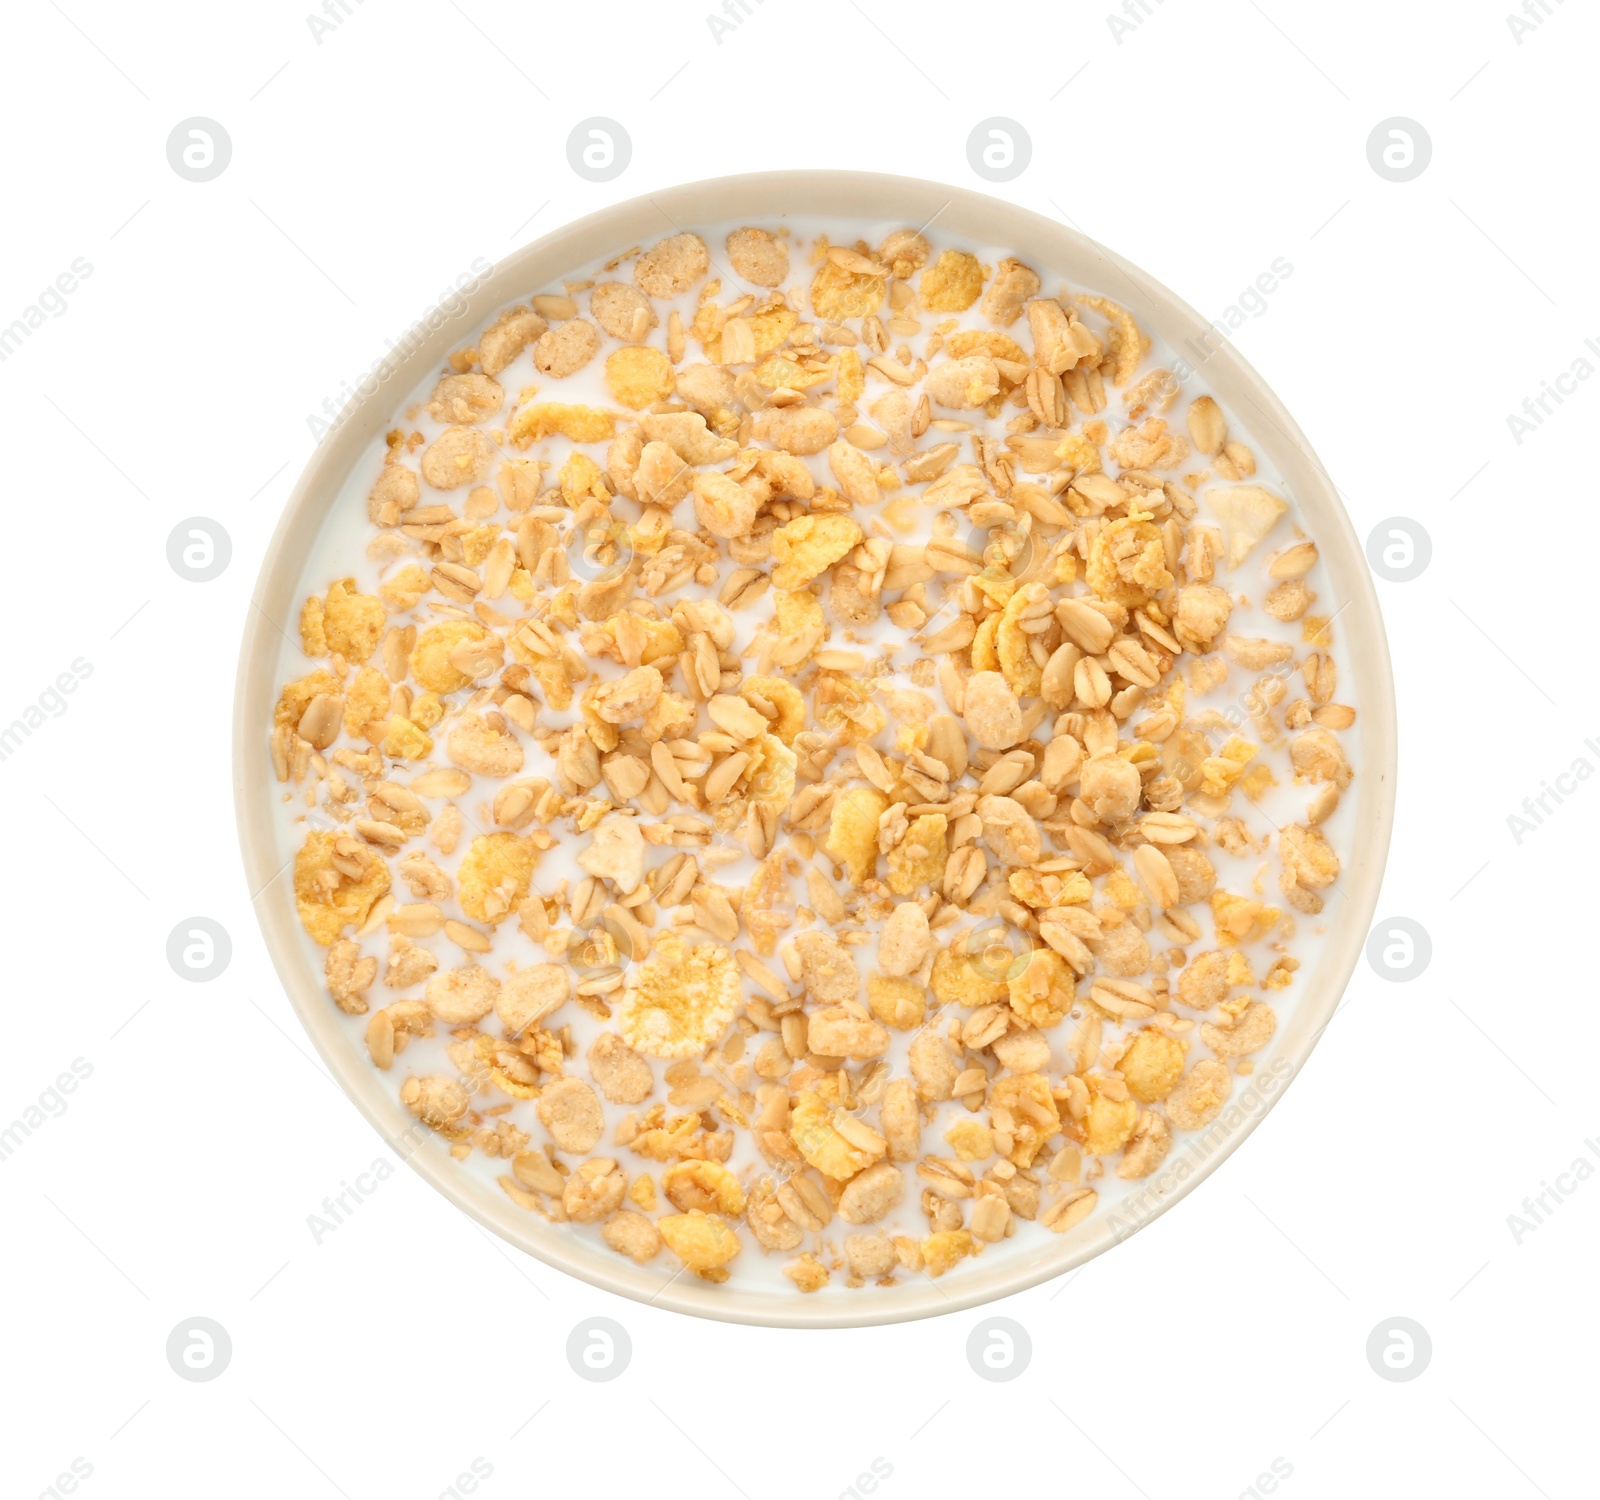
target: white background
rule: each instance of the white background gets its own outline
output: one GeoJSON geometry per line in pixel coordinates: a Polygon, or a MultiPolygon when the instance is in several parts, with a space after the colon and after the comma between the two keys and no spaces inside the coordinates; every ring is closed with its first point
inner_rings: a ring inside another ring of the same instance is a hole
{"type": "Polygon", "coordinates": [[[81,256],[93,272],[0,368],[9,524],[0,723],[18,715],[79,657],[94,671],[0,769],[10,839],[1,1125],[81,1057],[93,1073],[0,1167],[5,1247],[3,1494],[37,1497],[79,1458],[83,1495],[439,1497],[479,1458],[488,1500],[582,1483],[687,1496],[840,1496],[879,1458],[882,1496],[1027,1484],[1115,1499],[1245,1495],[1276,1459],[1287,1496],[1592,1494],[1595,1186],[1584,1183],[1519,1244],[1507,1219],[1599,1136],[1591,975],[1593,782],[1517,844],[1506,819],[1600,737],[1589,688],[1595,544],[1591,381],[1518,446],[1505,420],[1600,335],[1593,276],[1594,13],[1559,1],[1518,43],[1498,2],[1167,0],[1118,41],[1099,6],[759,2],[719,45],[700,1],[553,10],[504,0],[367,0],[317,43],[299,6],[20,0],[6,9],[7,232],[0,239],[0,327],[81,256]],[[1030,1331],[1033,1364],[1011,1384],[979,1381],[963,1351],[978,1314],[816,1336],[691,1321],[605,1296],[502,1248],[404,1170],[318,1247],[305,1221],[382,1147],[321,1070],[273,978],[239,870],[229,786],[229,714],[236,646],[264,544],[312,444],[306,421],[469,267],[609,202],[703,175],[811,165],[878,169],[982,188],[965,155],[970,128],[992,114],[1020,120],[1034,142],[1031,166],[992,192],[1073,222],[1218,317],[1279,256],[1294,270],[1235,340],[1287,402],[1343,491],[1360,535],[1392,515],[1422,523],[1434,558],[1416,582],[1379,585],[1395,661],[1402,730],[1399,819],[1380,912],[1422,922],[1435,951],[1420,979],[1393,985],[1363,966],[1311,1062],[1272,1117],[1197,1194],[1109,1257],[997,1308],[1030,1331]],[[600,1313],[629,1329],[633,1364],[612,1384],[579,1381],[562,1353],[569,1329],[600,1313]],[[568,169],[567,132],[594,114],[621,120],[634,142],[629,170],[599,186],[568,169]],[[165,961],[166,934],[195,913],[225,925],[234,957],[213,983],[183,983],[165,961]],[[230,1331],[233,1362],[214,1383],[179,1381],[163,1355],[169,1330],[201,1314],[230,1331]],[[222,523],[234,557],[215,583],[184,582],[166,564],[168,531],[196,514],[222,523]],[[173,125],[198,114],[226,126],[234,158],[211,183],[182,181],[164,154],[173,125]],[[1379,1379],[1363,1352],[1371,1329],[1400,1314],[1429,1330],[1432,1363],[1408,1384],[1379,1379]],[[1391,115],[1421,121],[1434,145],[1427,171],[1397,185],[1368,165],[1368,133],[1391,115]]]}

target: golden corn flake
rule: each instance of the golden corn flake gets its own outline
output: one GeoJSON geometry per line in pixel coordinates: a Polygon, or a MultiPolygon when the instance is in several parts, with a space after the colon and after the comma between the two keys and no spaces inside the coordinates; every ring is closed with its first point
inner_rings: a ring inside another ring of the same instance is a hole
{"type": "Polygon", "coordinates": [[[819,317],[832,321],[863,317],[877,311],[883,300],[885,285],[884,277],[851,271],[828,260],[822,264],[811,283],[810,298],[813,310],[819,317]]]}
{"type": "Polygon", "coordinates": [[[911,895],[928,886],[937,886],[943,881],[947,859],[947,817],[943,814],[923,814],[912,820],[905,838],[889,852],[887,859],[889,888],[896,895],[911,895]]]}
{"type": "Polygon", "coordinates": [[[313,698],[324,695],[338,695],[343,691],[337,678],[324,669],[317,669],[303,678],[285,685],[281,692],[274,714],[274,725],[297,725],[313,698]]]}
{"type": "Polygon", "coordinates": [[[1000,620],[999,613],[991,613],[984,618],[978,627],[970,649],[972,663],[974,672],[1001,671],[1001,665],[997,650],[997,637],[1000,620]]]}
{"type": "Polygon", "coordinates": [[[376,853],[353,837],[323,830],[311,830],[295,858],[294,884],[297,910],[309,935],[324,948],[334,943],[346,925],[363,923],[373,904],[390,889],[391,879],[388,866],[376,853]]]}
{"type": "Polygon", "coordinates": [[[820,601],[810,592],[779,590],[775,595],[775,631],[784,650],[780,653],[783,665],[790,668],[799,668],[827,638],[829,629],[820,601]]]}
{"type": "Polygon", "coordinates": [[[1184,1064],[1184,1048],[1175,1038],[1156,1028],[1146,1028],[1136,1034],[1116,1066],[1136,1100],[1146,1103],[1158,1102],[1166,1097],[1182,1075],[1184,1064]]]}
{"type": "Polygon", "coordinates": [[[758,675],[743,679],[739,691],[744,700],[761,711],[764,703],[777,711],[777,717],[771,722],[771,731],[784,745],[792,745],[794,738],[805,725],[806,711],[804,696],[796,686],[784,678],[758,675]]]}
{"type": "Polygon", "coordinates": [[[411,670],[419,685],[435,693],[450,693],[467,686],[473,680],[452,665],[449,659],[452,652],[463,643],[479,643],[489,640],[491,633],[485,627],[468,620],[447,620],[428,627],[420,632],[410,659],[411,670]]]}
{"type": "Polygon", "coordinates": [[[780,354],[774,354],[762,362],[753,372],[754,378],[765,389],[772,390],[782,387],[801,390],[820,384],[833,377],[834,371],[831,362],[808,362],[807,366],[780,354]]]}
{"type": "Polygon", "coordinates": [[[524,448],[553,434],[559,434],[574,442],[591,443],[609,440],[615,432],[611,414],[597,408],[557,403],[538,403],[521,408],[510,422],[509,437],[516,446],[524,448]]]}
{"type": "Polygon", "coordinates": [[[1143,513],[1134,512],[1103,527],[1091,546],[1085,580],[1099,597],[1136,609],[1174,581],[1167,565],[1163,532],[1143,513]]]}
{"type": "Polygon", "coordinates": [[[432,739],[415,722],[401,715],[391,715],[386,724],[379,746],[385,755],[400,759],[413,760],[425,759],[431,752],[433,747],[432,739]]]}
{"type": "Polygon", "coordinates": [[[734,1018],[740,994],[739,973],[730,949],[716,942],[692,946],[670,931],[654,941],[649,957],[633,969],[618,1014],[618,1026],[624,1040],[636,1050],[661,1059],[697,1056],[720,1038],[734,1018]]]}
{"type": "Polygon", "coordinates": [[[1007,1158],[1018,1167],[1028,1168],[1048,1140],[1060,1130],[1059,1111],[1047,1078],[1036,1072],[999,1078],[990,1088],[988,1098],[991,1125],[997,1134],[1010,1136],[1013,1144],[1007,1158]]]}
{"type": "Polygon", "coordinates": [[[715,1161],[693,1160],[679,1162],[662,1173],[662,1191],[673,1206],[685,1212],[715,1213],[733,1217],[743,1213],[746,1206],[746,1195],[737,1178],[728,1168],[715,1161]]]}
{"type": "Polygon", "coordinates": [[[469,919],[495,924],[511,914],[527,894],[538,853],[530,841],[514,833],[502,832],[475,837],[462,859],[458,872],[460,903],[469,919]]]}
{"type": "Polygon", "coordinates": [[[1002,673],[1019,698],[1038,696],[1042,680],[1042,667],[1034,658],[1030,648],[1031,636],[1023,630],[1021,622],[1022,612],[1030,603],[1025,590],[1017,590],[1011,597],[1001,614],[996,633],[996,652],[1002,673]]]}
{"type": "Polygon", "coordinates": [[[1033,870],[1013,870],[1008,877],[1008,886],[1014,898],[1034,909],[1088,903],[1093,897],[1093,888],[1087,876],[1078,871],[1054,872],[1040,872],[1033,870]]]}
{"type": "Polygon", "coordinates": [[[305,654],[312,657],[319,657],[327,654],[329,649],[325,633],[323,601],[313,594],[307,598],[302,608],[299,621],[302,648],[305,654]]]}
{"type": "Polygon", "coordinates": [[[615,351],[607,357],[604,374],[607,386],[615,401],[634,410],[641,410],[658,401],[664,400],[673,390],[675,376],[670,362],[663,350],[645,345],[629,345],[615,351]]]}
{"type": "Polygon", "coordinates": [[[1031,1026],[1044,1029],[1057,1025],[1072,1006],[1075,990],[1075,975],[1065,960],[1051,948],[1041,946],[1030,953],[1025,964],[1017,964],[1008,984],[1009,1003],[1014,1013],[1031,1026]]]}
{"type": "Polygon", "coordinates": [[[419,694],[414,698],[408,718],[420,729],[427,730],[440,722],[444,715],[444,705],[436,694],[430,691],[419,694]]]}
{"type": "Polygon", "coordinates": [[[807,1088],[798,1094],[791,1111],[790,1138],[807,1162],[825,1176],[837,1181],[846,1181],[879,1159],[868,1151],[854,1144],[836,1129],[833,1123],[836,1107],[815,1089],[807,1088]]]}
{"type": "Polygon", "coordinates": [[[838,375],[837,392],[839,401],[852,404],[859,400],[865,389],[865,371],[860,355],[853,349],[846,348],[837,356],[837,369],[838,375]]]}
{"type": "Polygon", "coordinates": [[[931,312],[960,312],[970,308],[982,293],[983,270],[977,258],[965,252],[945,249],[934,263],[922,272],[918,290],[919,297],[924,307],[931,312]]]}
{"type": "Polygon", "coordinates": [[[1105,1081],[1094,1074],[1087,1079],[1090,1095],[1088,1111],[1081,1123],[1084,1149],[1092,1155],[1108,1155],[1122,1148],[1131,1135],[1138,1116],[1138,1105],[1133,1098],[1114,1099],[1102,1091],[1105,1081]]]}
{"type": "Polygon", "coordinates": [[[415,563],[409,563],[379,585],[378,594],[390,612],[401,613],[414,608],[429,588],[429,580],[423,570],[415,563]]]}
{"type": "MultiPolygon", "coordinates": [[[[344,717],[344,731],[355,738],[365,735],[368,724],[387,721],[391,686],[381,672],[369,666],[362,666],[347,694],[344,717]]],[[[378,732],[381,738],[381,726],[378,732]]]]}
{"type": "Polygon", "coordinates": [[[559,472],[557,481],[563,501],[575,510],[582,501],[591,498],[607,504],[612,497],[604,482],[600,466],[588,455],[575,452],[569,456],[559,472]]]}
{"type": "Polygon", "coordinates": [[[779,565],[772,574],[773,585],[782,590],[799,590],[849,553],[863,538],[861,527],[847,516],[825,512],[800,516],[777,529],[773,536],[773,553],[779,565]]]}
{"type": "Polygon", "coordinates": [[[829,830],[824,846],[827,853],[842,866],[853,884],[861,885],[874,873],[878,854],[878,822],[889,805],[887,797],[875,788],[849,788],[837,795],[832,810],[829,830]]]}
{"type": "Polygon", "coordinates": [[[944,344],[944,351],[952,358],[960,358],[973,354],[983,354],[995,359],[1026,365],[1031,363],[1030,356],[1009,336],[993,330],[961,330],[951,334],[944,344]]]}
{"type": "Polygon", "coordinates": [[[718,1217],[698,1212],[662,1216],[655,1224],[667,1246],[694,1273],[708,1280],[724,1280],[727,1274],[722,1268],[739,1253],[742,1244],[735,1232],[718,1217]]]}
{"type": "Polygon", "coordinates": [[[994,1151],[993,1133],[991,1128],[972,1116],[956,1121],[945,1133],[945,1138],[959,1159],[965,1161],[977,1161],[987,1159],[994,1151]]]}
{"type": "Polygon", "coordinates": [[[930,987],[941,1004],[958,1004],[969,1007],[1006,1003],[1009,993],[1007,975],[1015,962],[1008,951],[994,954],[984,949],[981,939],[968,939],[979,945],[980,951],[971,953],[955,947],[942,948],[936,955],[930,976],[930,987]]]}
{"type": "Polygon", "coordinates": [[[356,592],[354,578],[331,583],[324,605],[324,628],[328,649],[353,664],[363,663],[373,654],[386,626],[386,613],[382,604],[377,598],[356,592]]]}
{"type": "Polygon", "coordinates": [[[1280,910],[1253,899],[1236,895],[1219,889],[1211,892],[1210,901],[1218,942],[1225,946],[1232,946],[1266,936],[1276,924],[1282,914],[1280,910]]]}
{"type": "Polygon", "coordinates": [[[1241,778],[1247,766],[1256,755],[1259,747],[1236,736],[1231,736],[1216,756],[1206,757],[1201,763],[1202,790],[1208,795],[1222,796],[1241,778]]]}
{"type": "Polygon", "coordinates": [[[926,1013],[926,995],[922,986],[911,978],[873,974],[868,976],[867,985],[868,1004],[875,1017],[885,1025],[898,1030],[910,1030],[921,1025],[926,1013]]]}
{"type": "Polygon", "coordinates": [[[749,746],[752,760],[745,774],[744,785],[750,801],[777,808],[780,813],[788,807],[794,793],[798,756],[780,739],[770,733],[749,746]]]}
{"type": "Polygon", "coordinates": [[[921,1242],[922,1267],[930,1277],[939,1277],[965,1257],[976,1257],[983,1250],[983,1243],[975,1238],[968,1230],[962,1229],[936,1232],[921,1242]]]}

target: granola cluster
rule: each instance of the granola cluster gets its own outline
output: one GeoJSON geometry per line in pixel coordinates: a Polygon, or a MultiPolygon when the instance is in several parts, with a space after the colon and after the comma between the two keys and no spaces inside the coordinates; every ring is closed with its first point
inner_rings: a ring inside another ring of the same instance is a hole
{"type": "Polygon", "coordinates": [[[301,610],[305,672],[282,689],[271,730],[272,761],[296,813],[295,899],[308,935],[325,949],[327,987],[413,1115],[465,1157],[492,1159],[503,1191],[531,1214],[591,1226],[616,1254],[721,1281],[739,1256],[773,1254],[799,1291],[937,1275],[1016,1233],[1069,1230],[1215,1120],[1272,1035],[1295,970],[1295,917],[1319,914],[1341,864],[1323,830],[1352,776],[1328,617],[1313,613],[1318,557],[1211,396],[1188,399],[1129,312],[1100,296],[1046,288],[1038,269],[896,231],[876,246],[751,225],[711,239],[680,231],[498,316],[395,427],[368,496],[369,546],[301,610]]]}

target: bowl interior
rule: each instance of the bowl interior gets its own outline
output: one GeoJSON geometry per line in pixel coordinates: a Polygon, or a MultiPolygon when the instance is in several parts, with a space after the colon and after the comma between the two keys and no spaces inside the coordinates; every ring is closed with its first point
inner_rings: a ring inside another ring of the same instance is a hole
{"type": "Polygon", "coordinates": [[[236,687],[234,741],[236,809],[247,879],[269,951],[293,1006],[333,1075],[386,1141],[444,1195],[512,1245],[596,1286],[661,1307],[722,1319],[785,1326],[855,1326],[921,1317],[978,1305],[1068,1271],[1127,1237],[1192,1190],[1241,1142],[1296,1075],[1337,1006],[1370,928],[1390,835],[1394,795],[1395,731],[1392,677],[1379,609],[1361,547],[1332,483],[1292,418],[1238,352],[1192,309],[1136,268],[1076,232],[1024,209],[963,189],[875,174],[804,170],[719,179],[676,187],[607,208],[517,251],[464,292],[460,304],[418,324],[375,371],[315,451],[290,498],[265,558],[248,614],[236,687]],[[1317,539],[1339,614],[1342,667],[1354,681],[1362,711],[1356,727],[1353,833],[1318,954],[1274,1040],[1211,1128],[1186,1138],[1138,1193],[1061,1237],[1049,1236],[964,1265],[940,1282],[921,1276],[888,1291],[819,1298],[710,1286],[656,1264],[639,1267],[523,1210],[449,1158],[440,1141],[416,1126],[342,1026],[304,943],[267,788],[274,784],[265,729],[278,691],[279,628],[297,616],[299,583],[330,503],[390,421],[398,401],[500,306],[555,286],[573,268],[681,229],[742,217],[761,222],[798,215],[865,219],[899,227],[938,222],[940,232],[967,244],[1001,244],[1027,262],[1124,304],[1146,329],[1203,370],[1204,386],[1248,428],[1257,451],[1282,475],[1306,530],[1317,539]]]}

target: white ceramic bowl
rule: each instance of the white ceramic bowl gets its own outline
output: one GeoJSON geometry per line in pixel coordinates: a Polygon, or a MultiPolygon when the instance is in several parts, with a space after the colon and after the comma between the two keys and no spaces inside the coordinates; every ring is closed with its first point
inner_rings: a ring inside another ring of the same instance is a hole
{"type": "MultiPolygon", "coordinates": [[[[554,231],[502,261],[470,292],[465,309],[422,334],[370,394],[358,395],[317,449],[298,482],[266,554],[245,631],[236,688],[234,742],[236,808],[246,873],[268,947],[291,1002],[331,1073],[386,1141],[413,1140],[412,1121],[329,1000],[301,935],[274,814],[267,732],[279,684],[279,623],[296,619],[299,581],[326,509],[370,441],[388,425],[398,402],[499,307],[557,285],[564,274],[632,244],[647,244],[678,229],[742,218],[765,223],[796,214],[920,225],[937,216],[939,231],[959,242],[1005,246],[1028,263],[1124,302],[1143,326],[1177,349],[1210,325],[1141,271],[1081,235],[1019,207],[967,190],[900,177],[837,171],[799,171],[712,179],[621,203],[554,231]]],[[[1288,412],[1230,343],[1218,339],[1204,369],[1205,385],[1249,428],[1256,445],[1284,477],[1306,530],[1317,539],[1340,612],[1341,660],[1358,698],[1354,836],[1318,951],[1270,1048],[1211,1129],[1183,1138],[1161,1169],[1117,1211],[1103,1211],[1064,1236],[1039,1235],[960,1266],[939,1281],[917,1276],[896,1287],[808,1297],[792,1291],[709,1285],[656,1264],[640,1267],[585,1237],[526,1212],[454,1161],[430,1138],[407,1159],[441,1193],[496,1235],[549,1265],[618,1294],[685,1313],[776,1326],[858,1326],[927,1316],[972,1307],[1060,1275],[1110,1248],[1194,1189],[1250,1132],[1301,1068],[1340,1001],[1371,924],[1392,826],[1396,745],[1392,675],[1380,613],[1360,543],[1325,471],[1288,412]]]]}

